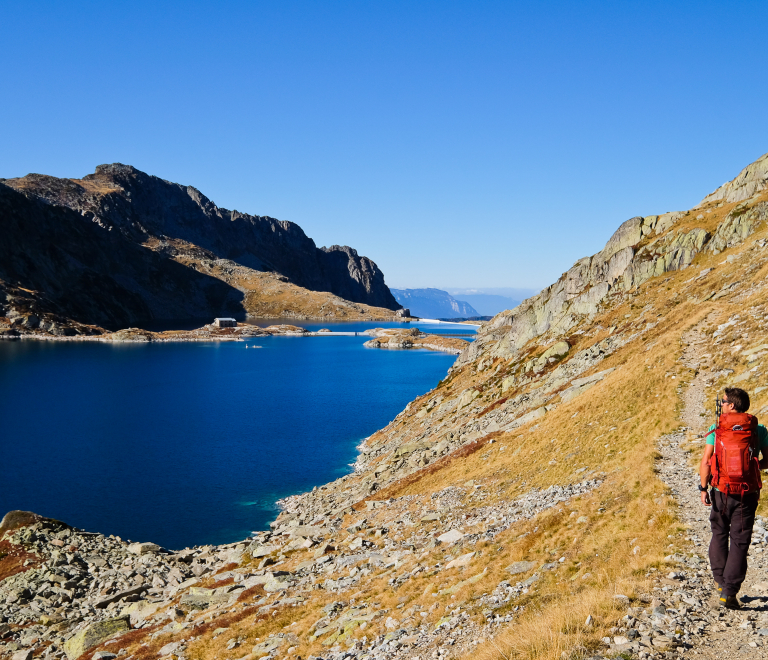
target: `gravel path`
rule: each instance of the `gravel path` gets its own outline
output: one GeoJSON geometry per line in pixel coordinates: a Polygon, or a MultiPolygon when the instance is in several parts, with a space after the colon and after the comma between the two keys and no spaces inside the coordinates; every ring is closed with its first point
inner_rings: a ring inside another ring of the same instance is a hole
{"type": "MultiPolygon", "coordinates": [[[[747,658],[768,658],[768,548],[764,528],[765,520],[758,519],[750,553],[747,578],[739,596],[744,607],[741,611],[731,612],[720,607],[707,558],[710,533],[708,517],[709,509],[702,505],[696,488],[698,477],[696,470],[689,466],[688,455],[680,446],[687,439],[695,439],[703,434],[711,420],[701,415],[708,397],[706,386],[715,378],[706,368],[707,339],[697,328],[683,336],[685,347],[683,363],[699,371],[684,393],[683,419],[688,429],[660,438],[659,450],[663,457],[659,460],[660,476],[670,489],[679,504],[681,521],[689,530],[686,539],[693,545],[675,556],[682,569],[660,580],[657,592],[663,593],[670,602],[679,597],[677,605],[688,611],[680,618],[689,632],[688,649],[678,648],[676,655],[708,659],[747,658]]],[[[703,450],[703,441],[699,446],[703,450]]]]}

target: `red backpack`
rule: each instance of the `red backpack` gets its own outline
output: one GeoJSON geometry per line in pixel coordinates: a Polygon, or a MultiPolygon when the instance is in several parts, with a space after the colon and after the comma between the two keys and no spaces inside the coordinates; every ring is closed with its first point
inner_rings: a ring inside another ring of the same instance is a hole
{"type": "Polygon", "coordinates": [[[718,425],[715,431],[715,450],[710,463],[712,475],[712,484],[722,492],[740,495],[749,492],[758,492],[762,487],[758,458],[757,418],[747,413],[727,413],[720,416],[718,425]]]}

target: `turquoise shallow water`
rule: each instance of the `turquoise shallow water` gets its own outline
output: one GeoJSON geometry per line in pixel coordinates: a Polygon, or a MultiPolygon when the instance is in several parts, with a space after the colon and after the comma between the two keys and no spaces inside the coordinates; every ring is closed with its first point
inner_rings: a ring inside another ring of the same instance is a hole
{"type": "MultiPolygon", "coordinates": [[[[265,526],[276,515],[275,500],[337,478],[350,470],[360,441],[393,419],[410,400],[437,385],[456,356],[420,350],[396,351],[363,348],[366,337],[269,337],[234,343],[119,344],[20,341],[0,343],[0,441],[3,457],[3,476],[0,486],[0,515],[9,509],[27,509],[93,531],[120,535],[123,539],[150,540],[170,548],[236,541],[265,526]]],[[[333,330],[360,330],[382,324],[333,324],[333,330]]],[[[439,326],[441,332],[465,331],[455,326],[439,326]]],[[[332,326],[302,323],[310,329],[332,326]]]]}

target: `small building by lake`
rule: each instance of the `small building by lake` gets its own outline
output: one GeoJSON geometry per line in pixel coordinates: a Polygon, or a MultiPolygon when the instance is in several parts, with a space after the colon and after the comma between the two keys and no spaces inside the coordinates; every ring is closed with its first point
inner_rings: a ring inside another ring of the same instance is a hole
{"type": "Polygon", "coordinates": [[[237,327],[237,323],[236,319],[232,318],[215,318],[212,326],[222,328],[227,327],[237,327]]]}

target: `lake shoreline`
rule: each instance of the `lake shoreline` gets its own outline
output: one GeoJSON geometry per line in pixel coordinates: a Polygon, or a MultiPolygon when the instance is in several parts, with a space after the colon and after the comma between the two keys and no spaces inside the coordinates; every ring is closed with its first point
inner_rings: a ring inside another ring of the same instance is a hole
{"type": "MultiPolygon", "coordinates": [[[[248,339],[276,336],[305,337],[372,336],[364,345],[370,348],[405,349],[419,348],[457,354],[469,343],[459,338],[423,333],[416,327],[404,329],[378,328],[360,332],[333,331],[326,329],[311,331],[301,327],[285,324],[275,325],[264,328],[246,323],[232,327],[219,327],[209,324],[194,330],[169,330],[157,332],[136,328],[130,328],[102,334],[53,335],[41,332],[0,333],[0,340],[12,341],[89,342],[142,344],[147,343],[214,342],[243,342],[248,339]]],[[[432,324],[441,322],[432,320],[424,320],[432,324]]],[[[409,324],[417,319],[402,321],[409,324]]]]}

